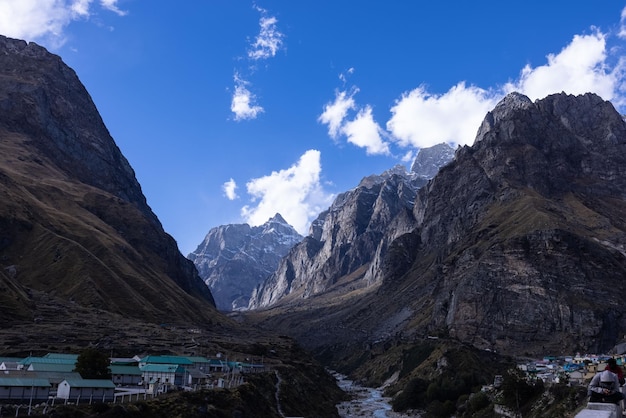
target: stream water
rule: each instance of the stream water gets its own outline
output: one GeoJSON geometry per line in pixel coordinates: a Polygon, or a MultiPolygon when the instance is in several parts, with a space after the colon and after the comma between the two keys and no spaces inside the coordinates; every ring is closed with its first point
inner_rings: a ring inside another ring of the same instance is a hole
{"type": "Polygon", "coordinates": [[[345,376],[335,373],[333,374],[338,380],[338,384],[341,389],[353,395],[354,399],[340,403],[337,407],[340,417],[345,418],[367,417],[378,418],[418,418],[422,416],[418,414],[412,415],[401,414],[393,411],[390,403],[390,398],[383,397],[382,389],[378,389],[363,387],[346,378],[345,376]]]}

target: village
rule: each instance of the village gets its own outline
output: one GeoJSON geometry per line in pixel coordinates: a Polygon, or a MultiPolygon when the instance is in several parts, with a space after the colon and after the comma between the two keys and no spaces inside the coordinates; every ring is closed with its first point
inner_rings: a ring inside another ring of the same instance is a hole
{"type": "Polygon", "coordinates": [[[599,371],[603,371],[606,366],[608,359],[614,358],[619,366],[623,368],[626,363],[626,358],[623,354],[618,356],[604,355],[585,355],[577,354],[574,356],[546,356],[542,359],[519,363],[518,368],[526,373],[529,378],[533,378],[541,379],[545,384],[566,383],[573,385],[588,385],[595,374],[599,371]],[[562,381],[565,377],[566,382],[562,381]]]}
{"type": "Polygon", "coordinates": [[[0,416],[2,416],[2,405],[22,405],[31,409],[34,405],[43,404],[50,406],[61,403],[120,403],[155,397],[176,390],[191,391],[206,389],[235,387],[243,383],[245,374],[260,372],[266,369],[262,362],[257,364],[248,362],[230,361],[219,353],[213,358],[193,356],[153,355],[135,356],[131,358],[111,358],[109,367],[111,379],[85,379],[75,370],[79,354],[49,353],[42,356],[29,356],[24,358],[0,357],[0,416]]]}
{"type": "MultiPolygon", "coordinates": [[[[269,368],[262,362],[251,362],[229,361],[220,352],[215,357],[160,355],[139,355],[129,358],[109,357],[110,379],[85,379],[75,369],[80,354],[48,353],[42,356],[14,357],[0,357],[0,414],[10,406],[18,415],[20,407],[26,412],[36,405],[47,407],[62,404],[124,403],[152,398],[177,390],[188,391],[235,387],[243,383],[246,374],[265,371],[269,368]]],[[[517,367],[526,374],[529,379],[540,379],[547,385],[561,383],[571,385],[586,386],[597,372],[605,369],[608,359],[615,358],[620,368],[626,364],[626,355],[578,355],[572,356],[547,356],[541,359],[519,362],[517,367]]],[[[502,376],[495,376],[492,387],[498,388],[502,382],[502,376]]]]}

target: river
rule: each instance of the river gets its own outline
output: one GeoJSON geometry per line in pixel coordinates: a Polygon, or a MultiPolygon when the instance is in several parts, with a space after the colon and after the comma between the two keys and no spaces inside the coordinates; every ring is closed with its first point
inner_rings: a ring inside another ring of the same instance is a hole
{"type": "Polygon", "coordinates": [[[347,377],[336,373],[333,373],[338,380],[339,387],[346,392],[354,395],[354,399],[340,403],[337,407],[340,417],[345,418],[367,417],[378,418],[421,418],[420,414],[407,415],[394,412],[390,404],[390,398],[384,397],[382,393],[382,389],[378,389],[363,387],[346,378],[347,377]]]}

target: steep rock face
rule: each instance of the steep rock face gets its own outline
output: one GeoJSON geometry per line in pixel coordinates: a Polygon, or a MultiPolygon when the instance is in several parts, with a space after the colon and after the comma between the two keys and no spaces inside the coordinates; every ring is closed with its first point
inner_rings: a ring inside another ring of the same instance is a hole
{"type": "Polygon", "coordinates": [[[328,290],[344,277],[350,277],[352,288],[366,287],[381,279],[376,267],[385,253],[389,242],[399,235],[411,231],[415,226],[412,210],[417,190],[426,183],[428,176],[432,171],[431,164],[421,164],[416,161],[437,161],[443,165],[453,157],[450,147],[444,144],[433,151],[421,150],[416,159],[415,167],[427,167],[427,172],[407,172],[403,166],[397,166],[381,174],[365,177],[355,189],[338,196],[328,210],[320,214],[311,227],[311,233],[282,260],[276,272],[255,289],[250,300],[250,309],[270,306],[288,295],[291,299],[298,296],[306,298],[328,290]]]}
{"type": "Polygon", "coordinates": [[[560,93],[535,102],[512,92],[485,117],[473,146],[457,150],[454,160],[417,192],[411,214],[416,228],[393,239],[377,264],[378,278],[371,291],[337,299],[328,293],[265,312],[264,323],[297,337],[302,344],[338,361],[356,347],[396,338],[417,339],[431,335],[446,336],[482,348],[510,354],[532,354],[584,352],[607,352],[626,334],[626,316],[622,305],[626,297],[626,194],[626,124],[611,104],[592,94],[573,96],[560,93]]]}
{"type": "Polygon", "coordinates": [[[255,287],[276,270],[280,260],[292,247],[302,240],[302,236],[278,214],[261,226],[252,227],[247,224],[239,224],[225,225],[211,229],[201,244],[188,257],[196,266],[201,277],[210,289],[215,299],[217,308],[221,310],[230,311],[248,307],[250,295],[255,287]]]}
{"type": "Polygon", "coordinates": [[[181,255],[174,240],[164,232],[160,223],[147,204],[133,171],[107,131],[91,99],[76,75],[59,57],[32,43],[0,37],[0,268],[0,275],[6,286],[17,294],[16,301],[24,300],[18,315],[7,315],[14,319],[44,315],[32,303],[30,289],[58,299],[135,318],[162,321],[186,320],[208,322],[215,316],[212,297],[192,263],[181,255]]]}
{"type": "Polygon", "coordinates": [[[592,344],[591,349],[608,349],[626,331],[626,319],[620,306],[626,294],[621,284],[626,277],[625,236],[626,126],[611,104],[592,94],[575,97],[562,94],[550,96],[535,103],[518,94],[510,94],[486,116],[473,147],[466,147],[457,154],[457,162],[441,172],[419,195],[413,212],[419,221],[420,253],[437,252],[438,261],[428,269],[434,280],[432,326],[447,328],[451,335],[483,347],[518,350],[529,340],[552,346],[556,343],[592,344]]]}

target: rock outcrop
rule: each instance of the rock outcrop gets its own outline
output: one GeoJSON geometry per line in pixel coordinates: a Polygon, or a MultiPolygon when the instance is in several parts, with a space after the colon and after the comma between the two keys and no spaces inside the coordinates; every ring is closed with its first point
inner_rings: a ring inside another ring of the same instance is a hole
{"type": "Polygon", "coordinates": [[[15,320],[45,320],[46,314],[33,298],[34,293],[47,300],[73,304],[144,320],[169,322],[176,321],[208,323],[216,316],[211,293],[199,277],[193,264],[179,252],[175,241],[165,232],[156,216],[148,206],[132,169],[111,137],[89,95],[74,72],[61,59],[35,44],[0,36],[0,277],[4,287],[15,295],[10,305],[1,304],[0,315],[8,326],[15,320]]]}
{"type": "Polygon", "coordinates": [[[302,240],[302,236],[278,214],[262,225],[253,227],[247,224],[233,224],[221,226],[211,229],[197,249],[187,257],[194,262],[201,277],[210,289],[215,300],[218,309],[224,311],[238,310],[247,308],[253,289],[275,271],[282,257],[286,255],[291,248],[302,240]]]}
{"type": "MultiPolygon", "coordinates": [[[[404,280],[419,282],[430,276],[432,305],[429,326],[446,330],[452,336],[485,348],[520,351],[529,343],[555,348],[566,344],[581,350],[607,350],[622,337],[626,328],[626,319],[621,308],[626,292],[621,284],[626,279],[625,232],[626,198],[626,124],[611,104],[592,94],[575,97],[563,94],[553,95],[533,103],[524,96],[512,92],[487,115],[479,130],[474,146],[460,149],[455,162],[442,171],[418,195],[413,212],[420,225],[415,233],[420,244],[410,249],[417,256],[413,269],[428,255],[437,257],[432,265],[406,273],[404,280]]],[[[388,277],[390,284],[399,278],[388,277]]]]}

